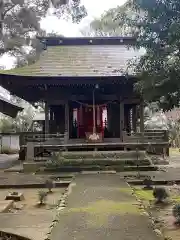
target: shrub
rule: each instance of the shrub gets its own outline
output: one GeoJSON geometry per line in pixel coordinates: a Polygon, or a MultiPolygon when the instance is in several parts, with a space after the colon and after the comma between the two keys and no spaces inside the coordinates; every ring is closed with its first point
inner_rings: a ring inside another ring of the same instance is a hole
{"type": "Polygon", "coordinates": [[[45,203],[46,199],[47,195],[48,194],[44,191],[39,191],[38,196],[39,197],[39,201],[40,205],[46,204],[45,203]]]}
{"type": "Polygon", "coordinates": [[[51,157],[51,159],[49,159],[46,163],[46,167],[49,168],[62,166],[64,162],[64,157],[63,157],[61,152],[54,152],[51,157]]]}
{"type": "Polygon", "coordinates": [[[156,203],[162,203],[168,196],[166,189],[161,187],[162,188],[154,188],[153,193],[154,198],[156,198],[156,203]]]}
{"type": "Polygon", "coordinates": [[[48,188],[49,193],[52,192],[52,188],[54,187],[54,183],[53,180],[49,179],[45,181],[47,182],[45,183],[47,188],[48,188]]]}
{"type": "Polygon", "coordinates": [[[144,189],[148,190],[152,190],[153,189],[152,185],[152,181],[150,176],[147,176],[144,180],[143,182],[144,186],[145,184],[144,189]]]}
{"type": "Polygon", "coordinates": [[[173,215],[176,219],[176,223],[180,224],[180,204],[178,203],[173,207],[172,212],[173,215]]]}

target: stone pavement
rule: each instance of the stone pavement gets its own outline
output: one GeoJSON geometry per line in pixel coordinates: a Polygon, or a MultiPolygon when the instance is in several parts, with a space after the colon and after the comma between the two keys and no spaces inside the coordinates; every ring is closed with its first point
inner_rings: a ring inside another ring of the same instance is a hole
{"type": "Polygon", "coordinates": [[[29,212],[29,213],[21,211],[20,213],[1,213],[0,216],[0,230],[3,231],[23,236],[35,240],[43,240],[46,238],[47,234],[49,231],[49,227],[54,219],[55,213],[54,211],[44,211],[42,210],[41,214],[38,210],[38,215],[36,212],[34,213],[29,212]]]}
{"type": "MultiPolygon", "coordinates": [[[[44,174],[38,175],[30,173],[18,173],[6,172],[0,171],[0,188],[11,188],[15,187],[15,188],[23,186],[25,187],[29,185],[29,186],[36,185],[36,187],[38,187],[37,185],[44,185],[46,180],[47,179],[51,177],[57,178],[55,177],[61,177],[62,183],[63,181],[66,185],[66,182],[69,182],[71,177],[72,177],[72,173],[70,176],[70,174],[68,175],[63,173],[63,174],[58,173],[53,175],[54,174],[44,174]],[[66,177],[69,176],[69,179],[66,177]]],[[[62,185],[63,187],[63,184],[62,185]]]]}
{"type": "Polygon", "coordinates": [[[52,230],[50,237],[51,240],[75,240],[73,239],[82,240],[102,240],[106,239],[113,240],[157,240],[158,238],[153,231],[148,220],[148,217],[143,215],[135,199],[132,195],[131,190],[123,180],[118,175],[98,174],[96,175],[77,175],[73,183],[74,185],[68,199],[67,206],[64,210],[60,211],[59,217],[59,221],[52,230]]]}
{"type": "Polygon", "coordinates": [[[9,155],[5,154],[0,154],[0,169],[5,169],[10,167],[18,162],[19,155],[17,154],[13,154],[9,155]]]}
{"type": "Polygon", "coordinates": [[[13,173],[10,173],[0,172],[0,186],[17,185],[34,184],[44,184],[45,182],[45,178],[42,174],[42,176],[33,175],[33,174],[13,173]]]}

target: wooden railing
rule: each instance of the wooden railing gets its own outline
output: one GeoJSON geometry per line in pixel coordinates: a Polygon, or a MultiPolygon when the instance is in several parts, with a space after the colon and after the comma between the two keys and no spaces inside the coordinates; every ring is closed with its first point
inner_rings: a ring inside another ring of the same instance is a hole
{"type": "Polygon", "coordinates": [[[20,145],[23,146],[21,145],[26,145],[28,141],[29,142],[43,143],[46,142],[48,143],[53,142],[51,143],[55,142],[62,143],[66,142],[66,136],[67,135],[58,133],[56,134],[45,134],[41,132],[42,133],[32,132],[23,132],[22,134],[21,132],[20,141],[20,145]]]}
{"type": "Polygon", "coordinates": [[[168,144],[168,131],[162,130],[163,131],[155,130],[149,130],[144,132],[138,133],[127,134],[126,132],[123,132],[123,142],[132,142],[145,143],[158,142],[156,143],[165,142],[163,143],[167,142],[168,144]]]}

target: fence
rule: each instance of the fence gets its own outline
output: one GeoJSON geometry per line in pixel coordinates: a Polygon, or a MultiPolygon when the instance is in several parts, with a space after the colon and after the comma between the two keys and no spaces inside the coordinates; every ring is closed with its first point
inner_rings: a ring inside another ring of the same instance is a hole
{"type": "Polygon", "coordinates": [[[164,131],[154,130],[148,130],[148,131],[137,133],[128,134],[125,132],[123,132],[123,142],[129,142],[148,143],[155,142],[159,143],[164,142],[169,142],[168,135],[168,131],[162,130],[164,131]]]}
{"type": "Polygon", "coordinates": [[[60,144],[65,142],[66,140],[66,134],[58,134],[60,133],[54,134],[45,134],[41,132],[42,133],[32,132],[22,132],[20,136],[20,146],[28,144],[26,143],[29,142],[39,143],[45,144],[43,143],[50,144],[56,144],[58,142],[60,144]]]}
{"type": "Polygon", "coordinates": [[[18,153],[20,148],[19,135],[20,134],[13,134],[15,133],[10,134],[9,132],[9,134],[3,133],[4,134],[0,134],[0,153],[9,154],[14,153],[18,153]]]}

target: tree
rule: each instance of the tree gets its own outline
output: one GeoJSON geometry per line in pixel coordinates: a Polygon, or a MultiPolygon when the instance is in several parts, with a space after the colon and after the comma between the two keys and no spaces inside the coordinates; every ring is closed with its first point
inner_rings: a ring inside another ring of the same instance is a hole
{"type": "Polygon", "coordinates": [[[97,18],[92,21],[89,26],[87,26],[81,30],[82,35],[85,36],[93,36],[97,37],[102,36],[132,36],[132,28],[129,28],[129,25],[124,22],[120,27],[118,17],[120,12],[124,16],[125,13],[130,15],[132,14],[132,10],[129,8],[129,4],[127,3],[125,3],[125,4],[116,8],[114,8],[110,9],[102,14],[100,18],[97,18]]]}
{"type": "Polygon", "coordinates": [[[147,101],[157,101],[162,109],[169,109],[179,105],[180,95],[180,84],[179,80],[180,72],[180,7],[179,0],[129,0],[124,6],[112,9],[105,13],[99,21],[100,25],[97,25],[97,22],[93,22],[91,26],[95,25],[101,31],[114,36],[120,35],[124,35],[133,36],[137,39],[135,47],[140,48],[146,48],[146,53],[141,58],[132,63],[130,67],[134,67],[134,71],[140,81],[136,84],[136,89],[142,92],[147,101]]]}
{"type": "Polygon", "coordinates": [[[0,0],[0,54],[8,53],[9,54],[17,57],[17,67],[21,66],[27,63],[31,63],[35,61],[42,49],[42,45],[40,43],[36,38],[36,34],[41,36],[45,34],[40,28],[40,21],[42,17],[46,16],[48,9],[54,7],[54,12],[58,17],[62,17],[64,15],[71,17],[73,21],[79,22],[87,13],[83,5],[82,7],[79,0],[73,0],[70,2],[66,0],[27,0],[10,0],[6,1],[4,0],[0,0]]]}

